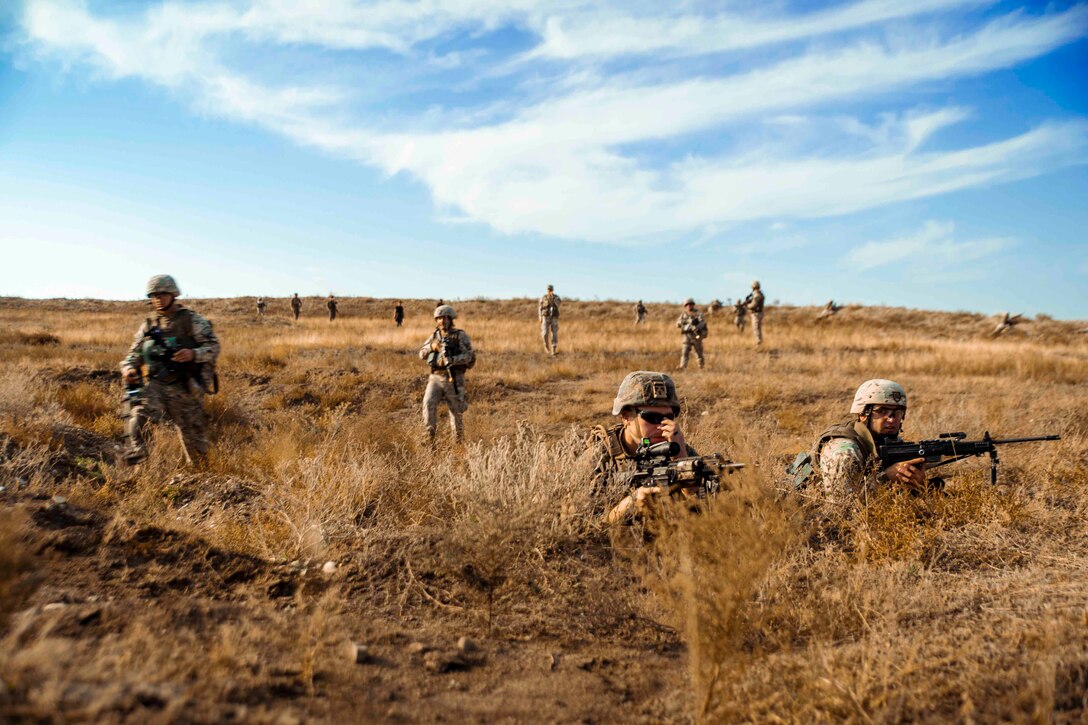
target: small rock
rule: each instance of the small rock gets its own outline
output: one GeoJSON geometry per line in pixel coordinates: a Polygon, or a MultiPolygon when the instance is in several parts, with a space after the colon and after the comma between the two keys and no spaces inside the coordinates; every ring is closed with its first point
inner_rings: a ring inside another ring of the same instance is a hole
{"type": "Polygon", "coordinates": [[[52,602],[46,604],[42,607],[42,611],[55,611],[65,609],[68,605],[63,602],[52,602]]]}
{"type": "Polygon", "coordinates": [[[59,505],[63,505],[68,503],[68,499],[60,494],[52,496],[52,503],[59,505]]]}
{"type": "Polygon", "coordinates": [[[545,664],[549,671],[555,671],[558,667],[560,656],[557,654],[552,653],[548,653],[545,658],[545,664]]]}
{"type": "Polygon", "coordinates": [[[337,568],[337,564],[333,561],[330,560],[325,563],[322,568],[322,572],[327,575],[330,575],[336,572],[337,568]]]}
{"type": "Polygon", "coordinates": [[[431,650],[431,648],[421,642],[416,641],[407,645],[406,650],[410,655],[421,655],[431,650]]]}
{"type": "Polygon", "coordinates": [[[356,664],[364,664],[371,661],[371,654],[367,646],[349,641],[347,649],[350,661],[356,664]]]}
{"type": "Polygon", "coordinates": [[[478,647],[474,641],[466,636],[461,636],[457,642],[457,649],[462,654],[469,654],[477,651],[478,647]]]}

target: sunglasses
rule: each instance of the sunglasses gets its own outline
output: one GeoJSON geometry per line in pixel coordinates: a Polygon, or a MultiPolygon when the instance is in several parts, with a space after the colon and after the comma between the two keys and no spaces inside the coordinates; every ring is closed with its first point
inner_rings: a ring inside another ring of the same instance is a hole
{"type": "Polygon", "coordinates": [[[675,414],[670,412],[669,413],[665,413],[649,411],[637,411],[637,416],[643,420],[653,425],[659,425],[666,419],[671,420],[675,419],[675,414]]]}

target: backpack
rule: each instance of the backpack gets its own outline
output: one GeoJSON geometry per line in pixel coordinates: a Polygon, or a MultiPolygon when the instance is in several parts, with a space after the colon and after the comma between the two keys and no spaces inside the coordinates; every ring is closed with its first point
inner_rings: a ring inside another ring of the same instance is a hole
{"type": "Polygon", "coordinates": [[[867,447],[854,429],[852,420],[848,419],[842,422],[834,424],[823,431],[810,451],[798,453],[792,463],[786,467],[785,472],[790,478],[795,490],[802,490],[810,483],[817,474],[816,468],[818,461],[819,451],[826,442],[834,438],[845,438],[855,443],[864,451],[867,447]]]}

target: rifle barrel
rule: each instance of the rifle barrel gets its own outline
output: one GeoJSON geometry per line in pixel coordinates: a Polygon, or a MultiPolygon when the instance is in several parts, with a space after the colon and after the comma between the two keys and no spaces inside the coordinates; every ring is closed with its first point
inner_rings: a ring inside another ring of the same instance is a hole
{"type": "Polygon", "coordinates": [[[991,441],[994,444],[1005,444],[1027,442],[1045,441],[1060,440],[1060,435],[1055,434],[1053,435],[1031,437],[1027,437],[1004,439],[995,439],[991,441]]]}

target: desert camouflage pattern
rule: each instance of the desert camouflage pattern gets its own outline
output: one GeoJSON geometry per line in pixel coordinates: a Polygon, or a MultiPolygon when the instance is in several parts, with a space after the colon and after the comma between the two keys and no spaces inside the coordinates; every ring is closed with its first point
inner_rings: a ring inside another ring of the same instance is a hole
{"type": "Polygon", "coordinates": [[[675,413],[679,414],[681,407],[675,384],[671,377],[663,373],[650,371],[635,371],[627,375],[621,383],[613,404],[612,415],[619,416],[625,407],[644,407],[671,406],[675,413]]]}
{"type": "Polygon", "coordinates": [[[191,464],[205,457],[210,447],[207,420],[202,404],[202,395],[198,387],[183,381],[166,384],[150,378],[141,390],[139,401],[132,409],[126,423],[126,434],[127,440],[126,457],[135,462],[147,457],[147,422],[166,423],[173,423],[179,431],[185,459],[187,463],[191,464]]]}
{"type": "Polygon", "coordinates": [[[202,405],[203,391],[212,389],[215,372],[214,366],[220,351],[220,344],[209,321],[202,316],[176,303],[150,323],[161,328],[165,339],[190,337],[195,363],[202,363],[201,380],[195,382],[174,378],[156,363],[144,364],[144,352],[149,320],[144,320],[135,334],[127,356],[121,362],[122,371],[131,368],[144,371],[146,380],[138,401],[131,410],[126,425],[127,448],[126,453],[133,461],[146,457],[146,426],[149,421],[174,423],[179,428],[186,459],[190,463],[206,454],[209,447],[207,423],[202,405]]]}
{"type": "MultiPolygon", "coordinates": [[[[456,346],[460,347],[460,352],[447,360],[441,357],[429,376],[423,400],[423,422],[428,438],[433,441],[437,431],[437,410],[440,403],[445,402],[448,410],[452,432],[457,441],[462,441],[464,433],[463,414],[469,408],[465,384],[465,369],[475,363],[475,356],[469,336],[462,330],[454,328],[446,334],[456,338],[456,346]]],[[[419,349],[419,359],[426,360],[432,351],[441,351],[442,332],[436,330],[419,349]]]]}
{"type": "Polygon", "coordinates": [[[550,291],[540,298],[538,305],[538,313],[540,318],[550,317],[559,318],[561,299],[550,291]]]}
{"type": "Polygon", "coordinates": [[[706,365],[703,351],[703,342],[701,338],[694,330],[698,329],[706,324],[704,315],[698,310],[694,309],[690,312],[685,309],[680,315],[675,326],[681,329],[683,337],[679,367],[685,370],[691,353],[694,349],[700,369],[706,365]]]}
{"type": "Polygon", "coordinates": [[[256,308],[259,316],[264,316],[266,307],[266,303],[263,297],[259,297],[256,302],[256,308]]]}
{"type": "Polygon", "coordinates": [[[753,283],[753,289],[752,298],[747,304],[747,308],[752,320],[753,333],[756,346],[761,345],[763,340],[762,324],[764,307],[764,295],[760,289],[758,281],[753,283]]]}
{"type": "Polygon", "coordinates": [[[1025,321],[1022,314],[1012,315],[1006,311],[990,335],[996,337],[1004,333],[1018,324],[1025,321]]]}
{"type": "MultiPolygon", "coordinates": [[[[215,363],[220,353],[220,344],[209,321],[201,315],[185,308],[179,303],[175,303],[169,309],[152,320],[152,326],[159,325],[165,338],[185,336],[186,326],[196,346],[193,349],[195,363],[215,363]],[[187,324],[179,316],[183,309],[191,321],[187,324]]],[[[121,363],[121,369],[131,368],[140,369],[143,362],[144,343],[149,331],[148,320],[144,319],[134,336],[128,353],[121,363]]],[[[149,377],[157,377],[158,370],[150,369],[146,372],[149,377]]],[[[205,368],[212,367],[205,364],[205,368]]]]}
{"type": "Polygon", "coordinates": [[[739,300],[733,305],[734,311],[734,324],[740,332],[743,332],[746,326],[746,316],[747,310],[745,302],[743,300],[739,300]]]}
{"type": "Polygon", "coordinates": [[[454,320],[457,316],[457,314],[453,307],[440,302],[436,308],[433,317],[436,319],[443,317],[448,317],[454,320]]]}
{"type": "Polygon", "coordinates": [[[180,290],[172,275],[153,275],[149,280],[146,287],[146,297],[154,293],[167,293],[176,297],[181,294],[180,290]]]}
{"type": "Polygon", "coordinates": [[[864,450],[855,442],[845,438],[831,438],[822,445],[819,452],[818,465],[820,485],[824,494],[832,500],[842,500],[871,491],[875,488],[882,473],[879,469],[875,455],[864,450]]]}
{"type": "Polygon", "coordinates": [[[851,414],[860,414],[865,412],[866,406],[875,405],[882,405],[907,407],[907,396],[903,387],[894,381],[883,379],[871,379],[863,383],[856,392],[850,410],[851,414]]]}

